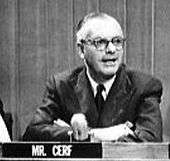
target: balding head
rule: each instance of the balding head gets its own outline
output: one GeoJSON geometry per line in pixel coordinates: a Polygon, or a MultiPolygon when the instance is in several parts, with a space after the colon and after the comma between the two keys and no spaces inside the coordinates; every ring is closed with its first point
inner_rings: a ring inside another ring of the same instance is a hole
{"type": "Polygon", "coordinates": [[[85,40],[85,39],[90,37],[96,34],[97,34],[96,36],[102,37],[104,35],[106,36],[108,32],[108,36],[111,35],[113,36],[111,37],[117,37],[115,36],[123,37],[123,33],[120,25],[116,19],[104,13],[90,13],[81,20],[78,25],[77,30],[77,43],[80,43],[81,40],[85,40]]]}

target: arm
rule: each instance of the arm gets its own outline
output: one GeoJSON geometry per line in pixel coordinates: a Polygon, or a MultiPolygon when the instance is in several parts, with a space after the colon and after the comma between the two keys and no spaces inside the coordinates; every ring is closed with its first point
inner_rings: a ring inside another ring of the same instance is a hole
{"type": "Polygon", "coordinates": [[[160,109],[159,105],[161,100],[162,90],[162,84],[156,79],[151,79],[145,86],[142,91],[140,97],[140,101],[137,108],[137,113],[136,118],[133,123],[134,125],[131,129],[125,126],[125,124],[121,124],[114,126],[106,128],[91,129],[94,134],[94,137],[98,140],[121,141],[119,142],[144,142],[148,141],[153,142],[158,142],[162,141],[162,121],[160,109]]]}
{"type": "MultiPolygon", "coordinates": [[[[133,132],[130,128],[130,127],[127,126],[127,123],[123,123],[125,124],[121,124],[117,125],[104,128],[95,128],[90,130],[91,137],[93,140],[94,141],[115,141],[119,140],[119,138],[123,137],[127,137],[129,135],[133,136],[134,137],[135,137],[133,132]]],[[[129,123],[131,124],[130,121],[129,123]]]]}
{"type": "Polygon", "coordinates": [[[27,128],[23,138],[24,141],[67,141],[69,138],[67,134],[70,129],[70,127],[68,126],[60,125],[55,123],[55,122],[59,117],[61,120],[64,114],[64,105],[62,105],[59,95],[56,89],[56,84],[53,76],[48,82],[47,85],[45,96],[43,100],[43,105],[39,108],[37,110],[33,117],[32,121],[31,122],[27,128]]]}
{"type": "Polygon", "coordinates": [[[141,96],[141,101],[140,105],[138,109],[138,116],[136,121],[136,125],[135,134],[141,141],[162,142],[162,119],[160,109],[160,104],[162,92],[162,85],[160,81],[156,79],[153,79],[147,83],[145,87],[141,96]]]}
{"type": "Polygon", "coordinates": [[[119,141],[128,142],[161,142],[162,140],[162,119],[161,115],[160,106],[162,91],[162,85],[160,81],[156,79],[152,78],[145,86],[141,95],[139,106],[137,108],[137,117],[134,123],[135,125],[133,129],[134,133],[134,136],[130,135],[121,137],[117,140],[119,141]]]}

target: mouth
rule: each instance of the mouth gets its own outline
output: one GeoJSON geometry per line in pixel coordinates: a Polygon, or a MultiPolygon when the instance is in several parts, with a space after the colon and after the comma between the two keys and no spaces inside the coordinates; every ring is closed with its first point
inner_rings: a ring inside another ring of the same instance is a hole
{"type": "Polygon", "coordinates": [[[110,62],[110,61],[114,62],[119,58],[111,58],[109,59],[102,59],[103,62],[110,62]]]}
{"type": "Polygon", "coordinates": [[[102,62],[107,65],[110,66],[116,65],[115,64],[115,62],[119,59],[117,58],[111,58],[107,59],[102,59],[102,62]]]}

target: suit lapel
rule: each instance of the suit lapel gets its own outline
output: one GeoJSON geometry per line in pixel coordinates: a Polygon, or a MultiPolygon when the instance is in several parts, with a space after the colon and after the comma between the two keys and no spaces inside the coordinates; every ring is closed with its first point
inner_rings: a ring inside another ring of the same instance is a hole
{"type": "Polygon", "coordinates": [[[122,117],[122,114],[127,110],[130,99],[133,94],[135,90],[131,83],[125,70],[125,66],[121,66],[117,74],[115,81],[112,86],[107,98],[105,102],[103,110],[101,114],[99,122],[99,126],[110,126],[114,124],[119,124],[117,123],[123,121],[124,117],[122,117]]]}
{"type": "Polygon", "coordinates": [[[88,122],[90,127],[95,127],[97,126],[97,122],[99,115],[97,111],[96,105],[95,105],[93,92],[91,88],[91,86],[88,79],[87,79],[85,67],[79,75],[78,78],[77,83],[74,90],[75,90],[76,95],[78,99],[81,110],[81,112],[82,112],[86,115],[87,119],[88,122]]]}
{"type": "Polygon", "coordinates": [[[81,112],[85,114],[90,127],[102,127],[111,126],[120,123],[121,123],[125,120],[122,120],[126,118],[121,116],[126,115],[127,107],[128,109],[129,102],[135,90],[136,89],[132,86],[128,76],[125,70],[125,66],[121,66],[117,73],[116,79],[115,80],[112,86],[104,105],[102,113],[99,116],[99,114],[96,107],[92,90],[88,79],[86,75],[85,66],[83,69],[78,75],[78,79],[77,77],[76,80],[72,80],[72,85],[75,93],[73,95],[75,94],[75,99],[77,99],[79,105],[78,108],[77,112],[81,112]]]}

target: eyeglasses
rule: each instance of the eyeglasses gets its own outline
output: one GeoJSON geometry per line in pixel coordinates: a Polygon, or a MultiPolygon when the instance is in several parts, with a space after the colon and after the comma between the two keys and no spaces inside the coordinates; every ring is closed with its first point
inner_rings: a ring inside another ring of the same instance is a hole
{"type": "Polygon", "coordinates": [[[114,37],[110,40],[104,39],[98,39],[90,40],[92,39],[85,40],[81,40],[81,43],[84,44],[90,45],[94,45],[97,50],[105,50],[110,42],[118,49],[122,48],[126,39],[125,39],[121,37],[114,37]]]}

